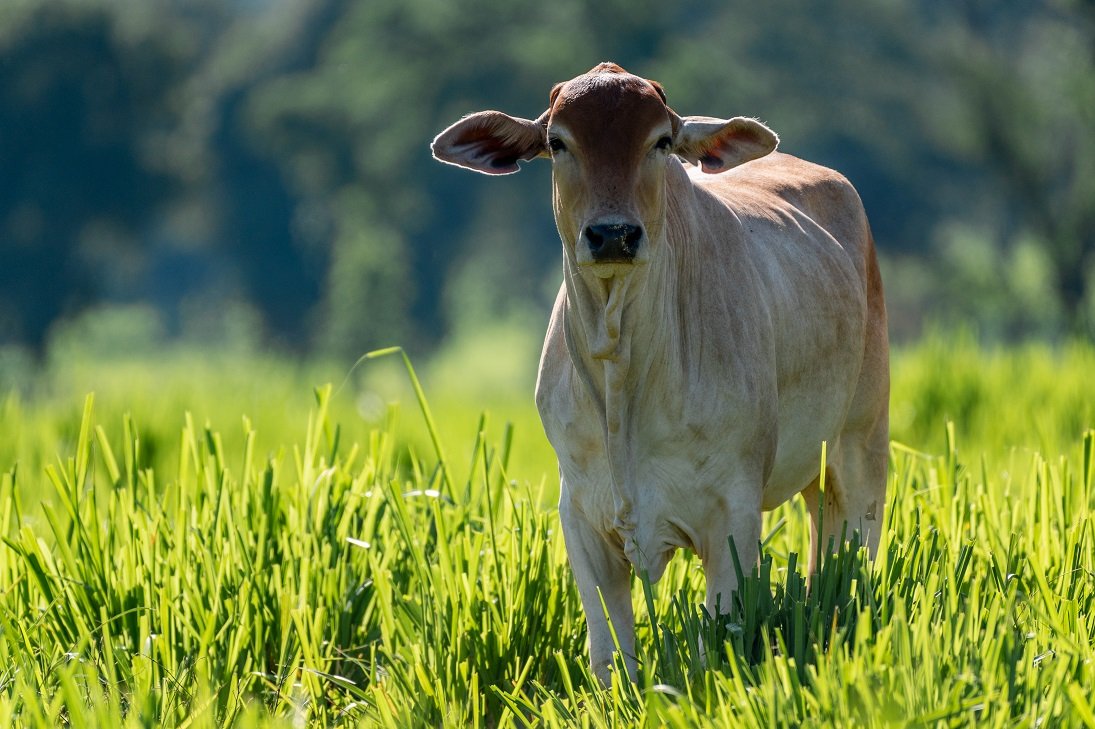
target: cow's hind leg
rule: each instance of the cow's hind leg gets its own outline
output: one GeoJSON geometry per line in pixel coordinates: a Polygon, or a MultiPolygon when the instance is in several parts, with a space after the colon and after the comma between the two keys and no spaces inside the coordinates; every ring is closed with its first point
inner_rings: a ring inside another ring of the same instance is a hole
{"type": "MultiPolygon", "coordinates": [[[[889,370],[886,319],[877,262],[871,247],[868,262],[868,317],[863,365],[843,428],[836,442],[830,445],[830,455],[825,482],[822,544],[827,547],[830,537],[838,539],[845,528],[847,537],[857,529],[872,558],[876,553],[884,525],[883,514],[886,498],[889,451],[889,370]]],[[[802,493],[811,516],[810,574],[816,573],[819,535],[818,513],[821,500],[819,479],[815,479],[802,493]]]]}
{"type": "MultiPolygon", "coordinates": [[[[867,280],[867,314],[863,361],[857,385],[841,432],[836,442],[831,444],[829,466],[826,472],[822,533],[820,537],[827,548],[830,537],[839,538],[845,528],[848,536],[857,529],[872,558],[876,554],[884,525],[883,512],[885,507],[889,453],[889,357],[885,307],[879,270],[872,240],[867,250],[866,270],[867,280]]],[[[810,572],[816,572],[819,532],[818,515],[821,498],[819,479],[815,480],[802,492],[812,518],[810,572]]]]}
{"type": "Polygon", "coordinates": [[[630,585],[631,567],[621,549],[607,541],[581,514],[572,509],[564,486],[563,497],[560,501],[560,517],[569,560],[579,591],[587,623],[590,663],[593,672],[606,686],[610,683],[614,652],[618,643],[629,678],[635,681],[637,665],[634,643],[634,615],[632,606],[630,585]]]}
{"type": "Polygon", "coordinates": [[[817,570],[818,536],[827,550],[831,539],[835,550],[842,535],[849,539],[854,531],[859,530],[861,540],[872,557],[876,554],[884,525],[883,514],[886,496],[888,459],[888,431],[884,422],[867,432],[853,431],[843,433],[832,452],[825,475],[824,506],[819,525],[820,478],[816,478],[802,493],[811,517],[810,562],[810,574],[817,570]]]}

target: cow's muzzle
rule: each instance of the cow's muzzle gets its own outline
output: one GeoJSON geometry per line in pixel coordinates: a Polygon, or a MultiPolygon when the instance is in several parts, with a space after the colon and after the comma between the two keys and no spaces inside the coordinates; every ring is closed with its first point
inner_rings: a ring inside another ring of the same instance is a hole
{"type": "Polygon", "coordinates": [[[628,263],[633,262],[644,234],[641,226],[617,223],[589,225],[583,230],[583,235],[594,263],[628,263]]]}

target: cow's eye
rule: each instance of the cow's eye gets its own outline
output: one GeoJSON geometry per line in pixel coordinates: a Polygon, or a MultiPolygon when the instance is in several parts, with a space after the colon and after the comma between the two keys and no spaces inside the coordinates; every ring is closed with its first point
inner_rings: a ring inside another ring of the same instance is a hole
{"type": "Polygon", "coordinates": [[[672,138],[667,135],[662,137],[656,142],[655,147],[656,149],[666,151],[670,149],[672,145],[672,138]]]}
{"type": "Polygon", "coordinates": [[[559,137],[550,137],[548,140],[548,145],[551,151],[554,153],[566,151],[566,145],[559,137]]]}

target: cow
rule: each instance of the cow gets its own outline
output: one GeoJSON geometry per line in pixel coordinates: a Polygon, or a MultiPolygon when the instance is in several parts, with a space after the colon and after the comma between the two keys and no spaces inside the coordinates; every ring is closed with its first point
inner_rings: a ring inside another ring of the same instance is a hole
{"type": "Polygon", "coordinates": [[[563,248],[563,279],[548,326],[536,386],[536,404],[560,468],[559,511],[566,548],[586,616],[591,670],[608,684],[617,644],[630,679],[637,673],[631,586],[632,568],[656,583],[677,548],[690,548],[700,557],[706,580],[705,607],[711,615],[726,612],[738,583],[729,539],[746,567],[758,561],[762,514],[801,493],[811,515],[811,573],[819,544],[857,529],[872,556],[881,536],[887,482],[889,373],[886,313],[874,243],[862,202],[850,182],[837,172],[776,151],[778,136],[752,118],[679,117],[668,105],[663,87],[608,62],[551,89],[547,110],[533,121],[489,110],[466,116],[436,136],[431,148],[437,160],[495,176],[517,172],[521,161],[551,158],[554,216],[563,248]],[[827,468],[821,473],[822,442],[828,443],[827,468]]]}

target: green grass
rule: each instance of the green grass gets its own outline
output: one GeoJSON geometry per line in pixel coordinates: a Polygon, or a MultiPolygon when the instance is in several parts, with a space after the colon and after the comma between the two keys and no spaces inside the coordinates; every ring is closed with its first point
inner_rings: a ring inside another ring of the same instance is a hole
{"type": "Polygon", "coordinates": [[[894,355],[892,463],[886,537],[873,564],[854,548],[841,549],[806,583],[807,519],[798,499],[765,516],[764,555],[726,617],[713,622],[700,610],[702,578],[696,559],[680,553],[657,586],[634,583],[641,680],[601,690],[586,673],[583,618],[552,506],[557,493],[551,457],[533,412],[527,354],[506,374],[492,364],[488,387],[451,360],[423,370],[432,428],[398,356],[364,363],[347,379],[348,366],[296,365],[254,354],[208,355],[171,351],[154,358],[54,362],[0,398],[0,726],[485,726],[1095,726],[1095,511],[1095,347],[1084,344],[982,350],[968,337],[936,337],[894,355]]]}

